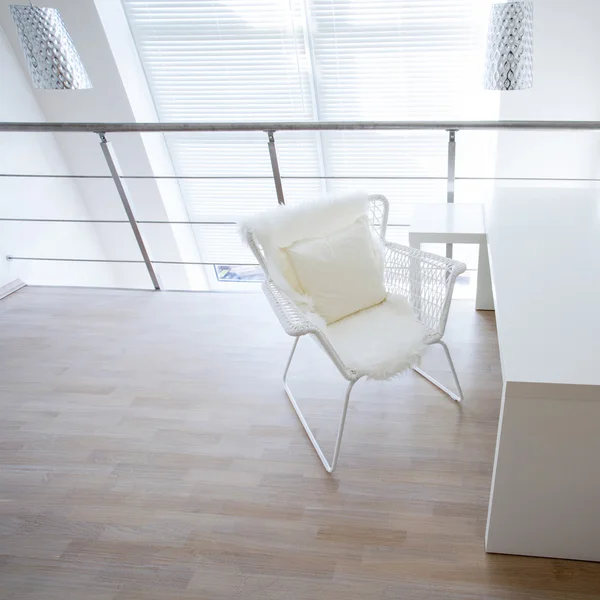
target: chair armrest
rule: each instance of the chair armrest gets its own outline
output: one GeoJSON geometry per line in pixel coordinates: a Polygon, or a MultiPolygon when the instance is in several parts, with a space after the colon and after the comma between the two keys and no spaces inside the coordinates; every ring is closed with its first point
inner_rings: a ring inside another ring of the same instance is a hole
{"type": "Polygon", "coordinates": [[[326,336],[325,332],[310,320],[306,316],[288,296],[271,280],[266,280],[262,285],[262,289],[281,325],[286,333],[291,336],[298,337],[309,333],[330,357],[344,378],[348,380],[355,380],[359,377],[356,372],[346,367],[326,336]]]}
{"type": "Polygon", "coordinates": [[[300,336],[309,333],[316,333],[320,331],[316,325],[306,317],[304,313],[300,311],[296,304],[271,280],[266,280],[262,285],[263,291],[280,323],[287,334],[293,336],[300,336]]]}
{"type": "Polygon", "coordinates": [[[454,286],[457,276],[466,270],[466,265],[461,262],[409,247],[385,241],[385,284],[388,292],[402,295],[409,299],[419,319],[438,339],[442,337],[444,333],[454,286]]]}

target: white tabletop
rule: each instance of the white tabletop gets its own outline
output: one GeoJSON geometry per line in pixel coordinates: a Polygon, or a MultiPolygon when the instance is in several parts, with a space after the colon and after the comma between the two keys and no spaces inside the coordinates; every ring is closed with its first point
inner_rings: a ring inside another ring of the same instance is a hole
{"type": "Polygon", "coordinates": [[[482,204],[459,204],[437,203],[427,204],[416,205],[410,225],[410,232],[418,234],[440,234],[444,236],[444,240],[449,240],[449,236],[458,235],[464,235],[481,236],[485,235],[484,217],[482,204]]]}
{"type": "Polygon", "coordinates": [[[598,192],[564,189],[498,189],[486,210],[486,219],[502,368],[505,381],[600,385],[600,367],[598,360],[600,353],[600,196],[598,192]]]}

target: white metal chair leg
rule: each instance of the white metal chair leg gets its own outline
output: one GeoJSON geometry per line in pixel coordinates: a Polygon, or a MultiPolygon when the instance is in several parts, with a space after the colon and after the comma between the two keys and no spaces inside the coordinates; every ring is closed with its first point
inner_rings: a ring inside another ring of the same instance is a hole
{"type": "Polygon", "coordinates": [[[300,409],[287,383],[287,375],[300,338],[296,337],[288,360],[284,372],[283,379],[285,391],[308,437],[327,472],[332,473],[336,466],[339,455],[346,417],[351,392],[353,387],[357,380],[350,381],[347,388],[336,440],[333,457],[331,465],[327,460],[313,434],[300,409]]]}
{"type": "Polygon", "coordinates": [[[422,376],[446,394],[452,399],[457,402],[462,402],[463,398],[464,398],[463,393],[448,347],[442,339],[434,343],[440,344],[443,348],[452,372],[452,373],[458,394],[455,393],[425,372],[418,366],[414,365],[413,370],[422,376]]]}

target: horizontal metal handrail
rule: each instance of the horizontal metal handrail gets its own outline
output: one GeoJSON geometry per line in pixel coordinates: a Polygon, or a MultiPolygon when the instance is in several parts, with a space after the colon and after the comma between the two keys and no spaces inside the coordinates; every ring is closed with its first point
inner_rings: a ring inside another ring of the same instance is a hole
{"type": "Polygon", "coordinates": [[[288,131],[378,130],[506,130],[600,130],[600,121],[567,121],[499,120],[497,121],[355,121],[289,122],[194,123],[184,122],[162,123],[121,123],[109,122],[101,123],[83,122],[79,123],[67,122],[0,122],[0,131],[13,132],[87,132],[100,133],[157,132],[243,132],[260,131],[265,132],[288,131]]]}
{"type": "MultiPolygon", "coordinates": [[[[120,179],[135,180],[146,180],[150,179],[163,180],[273,180],[273,175],[238,175],[182,176],[174,175],[170,176],[154,175],[120,175],[120,179]]],[[[280,179],[297,180],[386,180],[446,180],[447,176],[391,176],[377,175],[357,176],[353,175],[331,176],[307,176],[281,175],[280,179]]],[[[111,175],[69,175],[65,174],[61,175],[51,174],[20,174],[0,173],[0,177],[7,178],[52,178],[95,179],[105,179],[112,180],[111,175]]]]}

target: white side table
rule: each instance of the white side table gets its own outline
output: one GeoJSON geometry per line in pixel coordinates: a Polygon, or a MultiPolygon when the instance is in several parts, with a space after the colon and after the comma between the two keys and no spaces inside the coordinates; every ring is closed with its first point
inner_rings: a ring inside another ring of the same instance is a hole
{"type": "Polygon", "coordinates": [[[437,203],[433,204],[419,204],[414,211],[409,232],[409,243],[411,247],[419,249],[423,243],[470,243],[479,245],[479,252],[476,303],[476,310],[494,310],[494,306],[488,252],[487,237],[485,227],[483,208],[482,204],[462,204],[437,203]]]}

